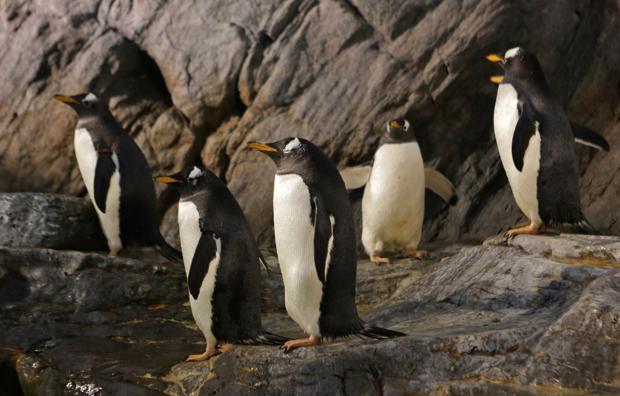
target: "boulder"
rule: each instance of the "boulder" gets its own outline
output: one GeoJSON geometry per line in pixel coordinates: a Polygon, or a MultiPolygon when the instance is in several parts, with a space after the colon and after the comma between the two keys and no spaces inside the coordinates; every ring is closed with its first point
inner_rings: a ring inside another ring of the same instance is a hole
{"type": "MultiPolygon", "coordinates": [[[[582,177],[580,186],[585,214],[603,233],[620,233],[620,204],[616,194],[620,187],[620,137],[618,120],[620,52],[618,2],[608,0],[589,3],[579,0],[546,1],[474,1],[266,0],[248,7],[245,0],[123,2],[92,0],[80,2],[17,0],[0,4],[0,44],[4,50],[0,65],[0,162],[0,190],[61,192],[74,195],[85,194],[71,147],[75,117],[70,110],[51,99],[54,94],[93,90],[109,104],[113,113],[143,149],[155,174],[173,172],[201,160],[226,180],[244,208],[258,240],[265,246],[272,244],[271,193],[274,168],[266,158],[245,148],[249,140],[271,141],[293,134],[314,140],[340,167],[370,161],[386,120],[397,115],[410,119],[425,158],[453,181],[461,198],[456,206],[428,218],[423,241],[482,240],[516,223],[521,215],[512,198],[493,138],[492,115],[496,88],[487,80],[498,68],[484,60],[485,55],[522,44],[538,54],[551,85],[572,120],[601,132],[612,143],[610,153],[599,153],[583,147],[577,148],[582,177]]],[[[168,192],[161,201],[163,213],[175,200],[168,192]]]]}
{"type": "Polygon", "coordinates": [[[107,250],[107,243],[102,233],[96,213],[90,200],[86,199],[55,194],[33,193],[0,193],[0,246],[23,247],[35,247],[59,249],[107,250]]]}
{"type": "MultiPolygon", "coordinates": [[[[68,393],[106,394],[179,395],[222,393],[249,394],[366,394],[537,395],[550,393],[619,393],[617,359],[620,350],[620,262],[615,254],[620,240],[612,237],[561,235],[553,236],[518,236],[512,239],[496,238],[480,246],[452,245],[433,251],[427,261],[400,260],[389,266],[377,266],[363,259],[358,266],[358,309],[367,322],[408,333],[406,337],[380,341],[353,338],[330,341],[321,346],[284,353],[274,346],[237,346],[207,362],[183,363],[184,356],[202,350],[204,340],[190,317],[182,267],[165,262],[147,250],[139,259],[113,258],[93,253],[24,248],[0,248],[0,379],[17,394],[68,393]]],[[[273,274],[263,274],[264,327],[287,336],[302,336],[298,327],[285,314],[281,299],[283,287],[272,256],[268,259],[273,274]]]]}

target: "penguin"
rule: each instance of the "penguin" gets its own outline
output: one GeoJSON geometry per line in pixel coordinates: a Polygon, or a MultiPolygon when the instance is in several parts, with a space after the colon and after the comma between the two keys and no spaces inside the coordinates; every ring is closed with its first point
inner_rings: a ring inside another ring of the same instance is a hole
{"type": "Polygon", "coordinates": [[[77,113],[78,118],[74,134],[74,147],[79,169],[107,240],[110,256],[116,256],[122,248],[129,246],[154,246],[166,259],[181,262],[181,253],[165,241],[159,230],[155,188],[146,158],[132,138],[116,121],[105,103],[92,93],[86,93],[73,96],[55,95],[55,99],[71,107],[77,113]]]}
{"type": "Polygon", "coordinates": [[[545,231],[549,225],[576,232],[592,234],[598,233],[582,213],[579,193],[578,172],[574,141],[602,149],[609,149],[607,142],[599,135],[577,129],[573,130],[565,112],[560,103],[553,95],[538,60],[534,54],[520,47],[516,47],[507,51],[504,57],[494,54],[487,56],[488,60],[499,64],[504,69],[504,75],[491,77],[492,82],[499,84],[494,111],[494,131],[500,157],[517,204],[529,221],[524,225],[516,226],[508,230],[506,234],[509,238],[521,234],[537,234],[545,231]]]}
{"type": "Polygon", "coordinates": [[[322,340],[358,334],[376,339],[390,338],[406,335],[400,332],[367,325],[358,315],[355,303],[356,283],[356,240],[351,207],[344,183],[336,167],[320,149],[307,140],[295,137],[290,137],[273,143],[250,143],[249,147],[267,155],[275,162],[277,169],[274,182],[273,201],[275,242],[285,290],[285,304],[288,314],[310,337],[287,341],[283,346],[286,352],[299,347],[318,345],[322,340]]]}
{"type": "MultiPolygon", "coordinates": [[[[400,251],[402,256],[421,259],[427,255],[426,251],[418,249],[424,217],[426,174],[420,148],[408,120],[400,117],[388,122],[380,147],[376,151],[371,171],[362,199],[362,244],[371,261],[377,264],[389,263],[389,258],[381,255],[386,252],[400,251]]],[[[450,197],[447,200],[455,200],[454,189],[449,180],[447,184],[450,197]]],[[[429,180],[443,180],[438,176],[430,175],[429,180]]],[[[446,184],[434,182],[433,186],[446,184]]],[[[445,180],[444,176],[436,172],[445,180]]]]}
{"type": "Polygon", "coordinates": [[[205,353],[188,356],[187,361],[202,361],[219,354],[218,343],[281,345],[287,338],[265,332],[261,324],[260,299],[260,265],[267,267],[258,250],[243,212],[233,195],[219,178],[203,167],[193,166],[180,173],[170,176],[157,177],[156,181],[174,186],[179,192],[178,220],[183,260],[187,278],[191,311],[196,323],[206,338],[205,353]]]}

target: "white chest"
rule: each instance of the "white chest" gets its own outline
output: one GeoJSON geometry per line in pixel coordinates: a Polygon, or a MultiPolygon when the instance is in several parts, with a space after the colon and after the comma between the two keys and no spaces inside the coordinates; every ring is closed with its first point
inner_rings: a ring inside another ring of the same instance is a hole
{"type": "Polygon", "coordinates": [[[116,166],[116,170],[111,177],[108,192],[106,198],[106,213],[101,212],[93,200],[95,189],[95,174],[98,155],[94,146],[91,136],[85,128],[76,128],[74,135],[74,147],[79,169],[91,200],[97,212],[102,228],[107,240],[110,251],[116,253],[122,248],[122,244],[120,236],[120,210],[121,188],[120,183],[121,175],[119,171],[119,161],[116,153],[112,153],[112,159],[116,166]]]}
{"type": "Polygon", "coordinates": [[[199,220],[200,216],[197,208],[193,202],[181,200],[178,207],[178,214],[179,232],[183,259],[186,275],[189,275],[190,266],[194,256],[195,251],[201,236],[201,232],[199,226],[199,220]]]}
{"type": "MultiPolygon", "coordinates": [[[[212,330],[212,324],[213,308],[212,301],[215,288],[216,278],[217,271],[220,263],[221,251],[221,238],[214,238],[216,249],[215,257],[210,261],[208,270],[206,275],[202,282],[198,296],[198,299],[194,299],[192,295],[189,295],[190,305],[194,319],[206,338],[207,342],[213,344],[217,342],[212,330]]],[[[196,206],[193,202],[180,200],[178,211],[178,218],[180,238],[184,264],[186,273],[189,277],[192,262],[194,258],[195,252],[202,235],[199,225],[199,220],[200,216],[196,206]]]]}
{"type": "Polygon", "coordinates": [[[380,250],[398,250],[410,245],[416,245],[419,241],[423,222],[425,181],[424,167],[420,149],[417,142],[396,144],[386,144],[380,147],[376,153],[370,177],[365,189],[362,201],[363,231],[362,241],[367,251],[380,250]]]}
{"type": "Polygon", "coordinates": [[[529,144],[524,156],[524,165],[521,172],[516,168],[512,154],[512,143],[515,130],[519,118],[518,107],[518,93],[510,84],[500,84],[498,91],[494,113],[494,130],[499,153],[517,204],[527,217],[536,223],[542,223],[538,209],[537,187],[540,159],[540,150],[541,136],[537,129],[529,144]]]}
{"type": "Polygon", "coordinates": [[[273,204],[274,210],[274,226],[276,246],[285,289],[285,305],[290,316],[309,334],[320,336],[319,324],[320,308],[322,294],[322,284],[318,278],[314,258],[314,228],[310,220],[311,207],[309,190],[299,175],[293,174],[275,176],[273,204]]]}

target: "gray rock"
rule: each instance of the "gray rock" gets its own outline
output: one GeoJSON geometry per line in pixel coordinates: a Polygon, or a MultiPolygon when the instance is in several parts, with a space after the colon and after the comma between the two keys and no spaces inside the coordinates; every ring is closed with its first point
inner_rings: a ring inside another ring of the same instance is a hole
{"type": "MultiPolygon", "coordinates": [[[[0,43],[4,53],[0,61],[0,90],[6,99],[0,107],[0,191],[48,191],[85,195],[71,145],[75,118],[67,108],[50,100],[54,94],[94,90],[109,103],[114,114],[143,149],[155,174],[174,172],[201,159],[228,182],[247,213],[259,241],[267,247],[272,239],[270,196],[274,169],[269,160],[245,149],[249,140],[274,140],[287,135],[299,135],[315,141],[340,166],[370,161],[386,119],[401,114],[411,119],[425,158],[455,182],[460,198],[456,206],[427,217],[423,241],[482,240],[516,223],[521,216],[510,191],[497,152],[492,131],[492,112],[496,88],[486,79],[498,69],[484,60],[484,55],[520,44],[537,52],[553,87],[572,120],[600,131],[611,142],[611,153],[596,153],[579,146],[582,202],[587,216],[603,233],[620,233],[619,166],[618,82],[617,71],[620,67],[620,26],[614,1],[585,2],[578,0],[547,2],[485,0],[479,1],[268,0],[249,5],[243,0],[126,2],[95,0],[81,2],[16,0],[0,4],[0,43]]],[[[167,190],[162,197],[162,213],[173,204],[174,195],[167,190]]]]}
{"type": "Polygon", "coordinates": [[[25,247],[39,247],[59,249],[107,250],[107,244],[101,230],[94,208],[88,199],[77,198],[53,194],[33,193],[0,193],[0,246],[25,247]]]}
{"type": "MultiPolygon", "coordinates": [[[[202,337],[193,323],[187,306],[183,269],[160,260],[151,252],[137,260],[74,252],[16,248],[0,250],[0,345],[11,349],[0,349],[0,378],[15,386],[18,377],[22,388],[31,394],[73,392],[180,395],[221,393],[248,394],[369,394],[540,395],[552,392],[620,393],[617,360],[620,349],[620,274],[614,265],[600,265],[600,249],[620,243],[620,238],[561,236],[518,236],[509,242],[497,241],[480,246],[452,246],[438,250],[433,260],[419,261],[403,260],[389,266],[378,266],[361,260],[358,273],[358,303],[361,314],[371,323],[406,332],[408,337],[382,341],[342,339],[285,354],[273,346],[238,346],[206,363],[182,363],[184,357],[203,348],[202,337]]],[[[301,336],[299,329],[283,311],[279,274],[264,277],[264,321],[267,329],[291,336],[301,336]]],[[[270,268],[276,265],[274,258],[269,258],[270,268]]]]}

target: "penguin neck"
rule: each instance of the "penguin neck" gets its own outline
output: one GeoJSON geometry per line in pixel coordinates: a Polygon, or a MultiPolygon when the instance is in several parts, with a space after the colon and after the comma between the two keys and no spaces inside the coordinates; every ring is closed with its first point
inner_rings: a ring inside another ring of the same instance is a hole
{"type": "Polygon", "coordinates": [[[529,94],[529,96],[536,97],[547,97],[551,95],[551,90],[545,78],[540,76],[536,76],[534,75],[527,79],[523,78],[508,78],[506,83],[513,85],[517,92],[524,92],[529,94]]]}
{"type": "Polygon", "coordinates": [[[388,135],[384,135],[384,136],[381,141],[380,146],[382,146],[386,144],[395,144],[408,143],[412,143],[417,142],[415,136],[408,136],[407,138],[403,139],[402,138],[396,139],[388,135]]]}
{"type": "Polygon", "coordinates": [[[97,123],[98,119],[98,117],[94,116],[88,116],[84,117],[79,117],[77,122],[76,129],[84,129],[82,128],[88,129],[88,126],[97,123]]]}

